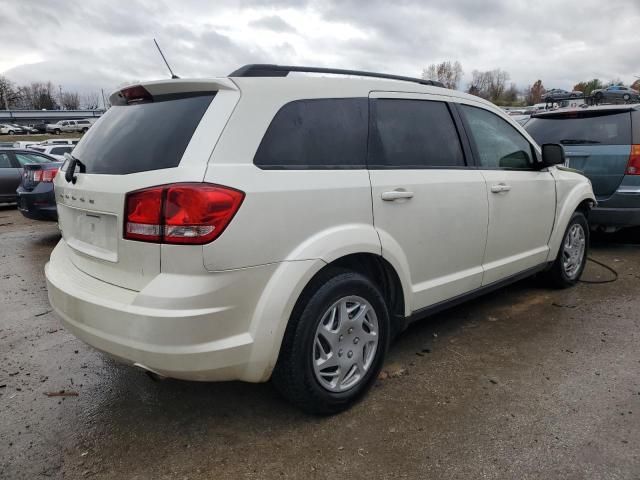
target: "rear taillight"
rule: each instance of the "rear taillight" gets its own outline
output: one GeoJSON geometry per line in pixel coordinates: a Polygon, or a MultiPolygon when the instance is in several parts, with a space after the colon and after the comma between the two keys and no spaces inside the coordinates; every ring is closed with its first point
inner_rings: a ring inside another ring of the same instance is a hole
{"type": "Polygon", "coordinates": [[[215,240],[224,230],[238,210],[244,198],[244,193],[228,187],[202,183],[180,183],[143,189],[127,194],[125,204],[124,239],[173,244],[204,244],[215,240]]]}
{"type": "Polygon", "coordinates": [[[640,175],[640,145],[632,145],[628,163],[627,165],[626,172],[627,175],[640,175]]]}
{"type": "Polygon", "coordinates": [[[49,169],[45,170],[33,170],[33,181],[37,183],[39,182],[50,183],[54,180],[58,172],[58,169],[49,169]]]}

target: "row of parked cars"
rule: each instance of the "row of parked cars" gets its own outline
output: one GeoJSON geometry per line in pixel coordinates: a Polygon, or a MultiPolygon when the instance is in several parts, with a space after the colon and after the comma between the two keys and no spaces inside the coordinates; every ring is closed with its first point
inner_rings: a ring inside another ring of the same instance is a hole
{"type": "Polygon", "coordinates": [[[10,123],[0,124],[0,134],[13,135],[29,134],[48,133],[58,134],[65,133],[86,133],[96,120],[94,119],[80,119],[78,120],[65,120],[50,124],[43,122],[26,125],[21,125],[10,123]]]}
{"type": "MultiPolygon", "coordinates": [[[[612,85],[605,88],[595,90],[591,92],[591,96],[596,103],[609,102],[623,102],[627,103],[634,102],[640,102],[640,92],[630,87],[622,85],[612,85]]],[[[546,103],[553,103],[559,101],[585,97],[582,91],[569,91],[554,88],[546,91],[543,98],[546,103]]]]}

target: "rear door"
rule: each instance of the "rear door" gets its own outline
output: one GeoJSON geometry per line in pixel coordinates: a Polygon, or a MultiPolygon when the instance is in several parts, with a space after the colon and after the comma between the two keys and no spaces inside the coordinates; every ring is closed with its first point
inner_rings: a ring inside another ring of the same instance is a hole
{"type": "Polygon", "coordinates": [[[482,278],[482,264],[487,232],[488,211],[485,181],[480,172],[467,166],[466,159],[470,154],[464,148],[446,97],[431,95],[376,92],[371,95],[370,143],[368,163],[371,179],[374,223],[380,237],[384,255],[393,255],[409,269],[412,286],[412,310],[417,310],[480,287],[482,278]]]}
{"type": "Polygon", "coordinates": [[[595,109],[582,111],[547,114],[533,118],[526,124],[526,130],[539,144],[550,143],[559,143],[564,146],[567,159],[566,166],[579,170],[590,179],[597,199],[603,200],[615,193],[624,178],[631,151],[631,112],[618,109],[595,109]]]}
{"type": "Polygon", "coordinates": [[[548,254],[548,243],[555,218],[556,202],[555,180],[549,171],[541,171],[534,168],[535,153],[532,145],[515,127],[498,115],[486,109],[476,106],[460,104],[459,108],[465,124],[465,129],[469,135],[477,165],[486,182],[489,210],[488,234],[483,264],[484,270],[483,285],[487,285],[540,265],[546,261],[548,254]]]}
{"type": "Polygon", "coordinates": [[[20,171],[15,165],[13,160],[8,152],[0,152],[0,201],[13,201],[16,196],[16,190],[20,182],[20,171]]]}
{"type": "Polygon", "coordinates": [[[69,167],[65,165],[55,181],[56,198],[58,205],[59,223],[64,241],[70,248],[71,259],[77,268],[98,279],[133,290],[141,290],[160,270],[161,244],[123,239],[123,219],[125,195],[129,192],[143,188],[177,182],[201,182],[215,142],[238,99],[238,94],[232,83],[224,80],[220,82],[191,82],[187,81],[159,82],[145,86],[152,96],[128,103],[122,97],[112,96],[113,105],[84,136],[72,152],[73,158],[77,160],[74,180],[67,181],[64,174],[69,167]],[[221,85],[225,90],[217,92],[221,85]]]}

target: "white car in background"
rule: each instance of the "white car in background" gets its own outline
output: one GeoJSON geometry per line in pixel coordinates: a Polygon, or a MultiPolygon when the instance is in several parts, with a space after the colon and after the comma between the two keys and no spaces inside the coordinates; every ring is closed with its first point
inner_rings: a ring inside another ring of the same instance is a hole
{"type": "Polygon", "coordinates": [[[21,127],[11,124],[0,124],[0,134],[6,134],[10,135],[19,134],[25,133],[25,129],[24,131],[21,127]]]}
{"type": "Polygon", "coordinates": [[[57,159],[61,161],[65,161],[64,154],[72,152],[75,146],[71,145],[32,145],[27,148],[30,150],[35,151],[46,154],[57,159]]]}
{"type": "Polygon", "coordinates": [[[95,120],[83,119],[81,120],[66,120],[58,122],[54,124],[48,124],[46,127],[47,132],[56,134],[72,132],[84,133],[87,132],[92,125],[95,120]]]}
{"type": "Polygon", "coordinates": [[[550,285],[567,288],[578,281],[586,262],[589,237],[588,214],[595,200],[589,181],[579,173],[556,167],[566,161],[561,145],[538,146],[522,127],[496,106],[477,97],[441,87],[430,81],[362,72],[345,77],[286,76],[291,71],[344,74],[341,70],[256,65],[244,67],[225,78],[147,82],[116,91],[95,132],[83,138],[54,182],[62,237],[45,268],[49,299],[64,326],[82,340],[121,361],[159,375],[196,381],[272,381],[282,394],[305,411],[326,414],[345,410],[373,385],[384,362],[391,339],[412,321],[542,271],[550,285]]]}

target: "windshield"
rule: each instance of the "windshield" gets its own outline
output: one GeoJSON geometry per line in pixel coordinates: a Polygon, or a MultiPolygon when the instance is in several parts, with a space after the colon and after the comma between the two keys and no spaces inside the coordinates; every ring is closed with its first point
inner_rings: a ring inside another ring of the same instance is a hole
{"type": "Polygon", "coordinates": [[[92,127],[78,144],[72,154],[86,166],[86,173],[97,174],[126,174],[159,169],[177,167],[192,136],[204,113],[214,97],[213,93],[171,100],[111,107],[92,127]]]}
{"type": "Polygon", "coordinates": [[[631,117],[629,112],[614,114],[609,114],[594,116],[579,116],[535,117],[527,122],[525,128],[538,144],[551,143],[559,143],[565,145],[593,145],[597,144],[610,145],[631,145],[631,117]]]}

